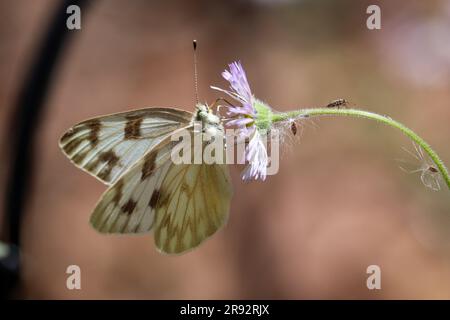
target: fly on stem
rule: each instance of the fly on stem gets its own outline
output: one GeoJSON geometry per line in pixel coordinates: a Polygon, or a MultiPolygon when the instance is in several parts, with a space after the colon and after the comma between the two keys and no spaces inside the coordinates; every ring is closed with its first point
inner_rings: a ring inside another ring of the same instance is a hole
{"type": "Polygon", "coordinates": [[[414,163],[403,159],[397,159],[397,161],[401,163],[400,169],[410,174],[419,174],[422,182],[425,186],[435,191],[439,191],[441,188],[442,178],[441,174],[433,162],[420,146],[413,142],[413,146],[414,150],[411,151],[404,147],[401,148],[412,158],[414,163]]]}
{"type": "Polygon", "coordinates": [[[328,108],[345,108],[349,106],[350,104],[348,100],[341,98],[329,102],[326,106],[328,108]]]}

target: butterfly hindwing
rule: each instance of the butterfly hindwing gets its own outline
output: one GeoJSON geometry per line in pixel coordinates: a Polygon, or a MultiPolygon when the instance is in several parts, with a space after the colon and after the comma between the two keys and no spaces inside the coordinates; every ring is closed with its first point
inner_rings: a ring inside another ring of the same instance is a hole
{"type": "Polygon", "coordinates": [[[76,125],[67,131],[61,138],[59,143],[61,148],[74,164],[107,184],[111,184],[145,154],[149,150],[160,142],[173,131],[187,125],[192,117],[190,112],[172,108],[148,108],[125,112],[86,120],[76,125]]]}
{"type": "MultiPolygon", "coordinates": [[[[155,244],[163,252],[172,254],[184,252],[197,246],[226,223],[232,194],[231,184],[227,166],[223,164],[176,164],[172,162],[171,155],[172,149],[177,142],[172,142],[168,136],[157,145],[117,180],[105,193],[92,214],[91,223],[98,231],[106,233],[139,233],[154,230],[155,244]]],[[[188,130],[192,133],[192,126],[188,130]]]]}
{"type": "Polygon", "coordinates": [[[159,189],[159,198],[156,209],[154,230],[155,244],[162,252],[173,254],[180,253],[194,248],[218,230],[227,221],[232,191],[227,165],[221,164],[209,164],[178,165],[172,164],[159,189]]]}

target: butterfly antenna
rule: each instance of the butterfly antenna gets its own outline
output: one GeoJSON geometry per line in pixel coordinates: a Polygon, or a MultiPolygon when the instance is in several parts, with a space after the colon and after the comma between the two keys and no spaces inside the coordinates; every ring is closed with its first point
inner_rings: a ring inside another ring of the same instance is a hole
{"type": "Polygon", "coordinates": [[[195,40],[193,40],[193,47],[194,69],[194,80],[196,104],[200,103],[199,102],[198,89],[198,82],[197,63],[197,41],[195,40]]]}

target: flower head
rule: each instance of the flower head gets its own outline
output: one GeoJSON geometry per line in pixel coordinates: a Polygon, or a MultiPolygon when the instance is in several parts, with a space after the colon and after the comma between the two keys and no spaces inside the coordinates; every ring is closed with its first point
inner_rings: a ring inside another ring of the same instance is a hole
{"type": "Polygon", "coordinates": [[[229,82],[231,91],[215,87],[211,87],[214,89],[225,93],[242,104],[238,106],[228,106],[227,117],[228,115],[226,126],[230,127],[235,126],[242,130],[243,134],[248,136],[254,128],[254,125],[257,112],[254,106],[254,99],[249,86],[245,72],[239,62],[234,62],[229,65],[229,70],[225,70],[222,74],[223,78],[229,82]]]}
{"type": "Polygon", "coordinates": [[[225,126],[230,127],[238,127],[240,138],[249,138],[250,140],[245,150],[245,160],[249,163],[245,169],[242,176],[243,180],[259,179],[265,180],[267,172],[268,158],[266,147],[263,141],[262,132],[267,130],[270,123],[269,118],[271,114],[270,109],[268,106],[255,98],[252,93],[244,70],[240,62],[234,62],[229,65],[229,70],[225,70],[222,74],[223,78],[230,83],[230,91],[215,87],[210,87],[216,90],[223,92],[230,96],[241,104],[237,106],[228,106],[227,117],[225,126]]]}

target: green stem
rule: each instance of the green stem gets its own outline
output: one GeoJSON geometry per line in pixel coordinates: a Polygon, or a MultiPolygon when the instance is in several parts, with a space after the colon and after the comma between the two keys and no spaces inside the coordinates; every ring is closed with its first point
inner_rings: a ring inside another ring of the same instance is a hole
{"type": "Polygon", "coordinates": [[[323,116],[332,115],[341,116],[360,117],[381,122],[392,127],[400,130],[407,136],[420,146],[430,157],[437,167],[449,189],[450,189],[450,177],[448,171],[443,162],[437,154],[426,141],[425,141],[413,131],[399,122],[394,120],[389,117],[366,111],[354,109],[324,108],[313,108],[309,109],[303,109],[282,113],[274,113],[271,118],[272,122],[276,122],[305,117],[323,116]]]}

